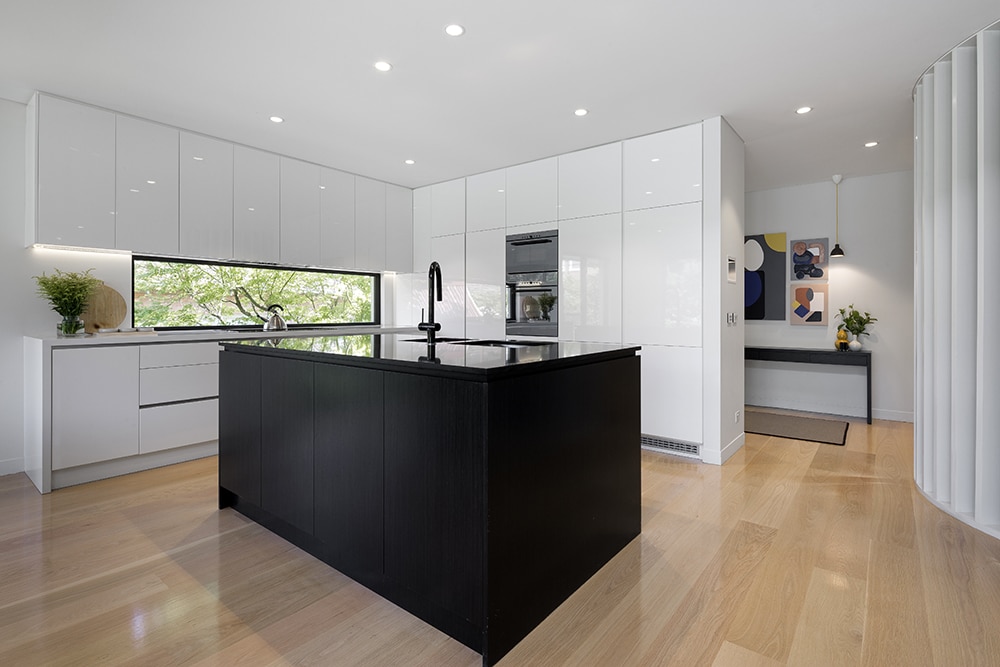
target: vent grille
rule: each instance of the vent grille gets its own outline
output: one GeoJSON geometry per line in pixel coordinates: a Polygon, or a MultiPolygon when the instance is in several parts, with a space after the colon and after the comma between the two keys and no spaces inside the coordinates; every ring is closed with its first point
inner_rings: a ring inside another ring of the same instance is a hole
{"type": "Polygon", "coordinates": [[[690,458],[700,459],[700,446],[695,443],[691,443],[668,440],[663,438],[642,434],[641,437],[641,446],[647,448],[663,451],[673,454],[690,458]]]}

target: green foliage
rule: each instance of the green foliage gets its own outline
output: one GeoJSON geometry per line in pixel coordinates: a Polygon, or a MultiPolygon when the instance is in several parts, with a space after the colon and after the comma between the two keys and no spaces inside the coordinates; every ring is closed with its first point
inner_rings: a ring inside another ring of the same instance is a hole
{"type": "Polygon", "coordinates": [[[841,318],[842,322],[838,327],[838,331],[845,329],[856,336],[865,335],[869,335],[865,328],[870,324],[878,320],[872,316],[866,310],[863,315],[851,304],[845,308],[840,308],[837,316],[841,318]]]}
{"type": "Polygon", "coordinates": [[[89,300],[103,282],[99,279],[90,275],[92,268],[84,272],[65,272],[55,269],[53,275],[34,276],[38,286],[38,294],[46,298],[50,303],[54,311],[65,318],[75,318],[80,316],[85,310],[89,300]]]}
{"type": "Polygon", "coordinates": [[[303,324],[373,322],[374,278],[370,276],[209,264],[198,264],[135,260],[134,265],[134,320],[136,326],[171,327],[260,325],[268,319],[267,306],[277,303],[283,306],[283,315],[288,323],[303,324]]]}

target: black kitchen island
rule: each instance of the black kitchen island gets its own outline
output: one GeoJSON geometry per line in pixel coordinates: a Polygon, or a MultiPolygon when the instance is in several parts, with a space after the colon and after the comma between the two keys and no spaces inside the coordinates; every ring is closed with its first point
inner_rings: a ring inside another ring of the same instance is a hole
{"type": "Polygon", "coordinates": [[[560,342],[509,347],[440,342],[432,347],[405,335],[361,335],[226,342],[220,356],[219,507],[230,506],[482,654],[484,664],[493,665],[640,532],[640,361],[635,347],[560,342]]]}

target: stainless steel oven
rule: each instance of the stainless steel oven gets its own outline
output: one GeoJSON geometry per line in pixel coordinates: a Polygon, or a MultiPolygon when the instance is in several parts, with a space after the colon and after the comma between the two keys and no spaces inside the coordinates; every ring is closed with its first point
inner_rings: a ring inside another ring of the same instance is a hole
{"type": "Polygon", "coordinates": [[[549,231],[511,235],[507,237],[506,261],[507,279],[507,316],[506,332],[508,336],[544,336],[557,337],[558,330],[558,231],[549,231]]]}

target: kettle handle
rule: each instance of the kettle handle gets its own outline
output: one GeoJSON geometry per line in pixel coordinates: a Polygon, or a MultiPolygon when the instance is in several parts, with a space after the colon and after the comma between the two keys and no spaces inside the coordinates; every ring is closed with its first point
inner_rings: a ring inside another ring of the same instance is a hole
{"type": "Polygon", "coordinates": [[[267,311],[271,311],[276,308],[282,310],[283,312],[283,308],[280,304],[276,304],[278,303],[267,306],[266,309],[267,311]]]}

